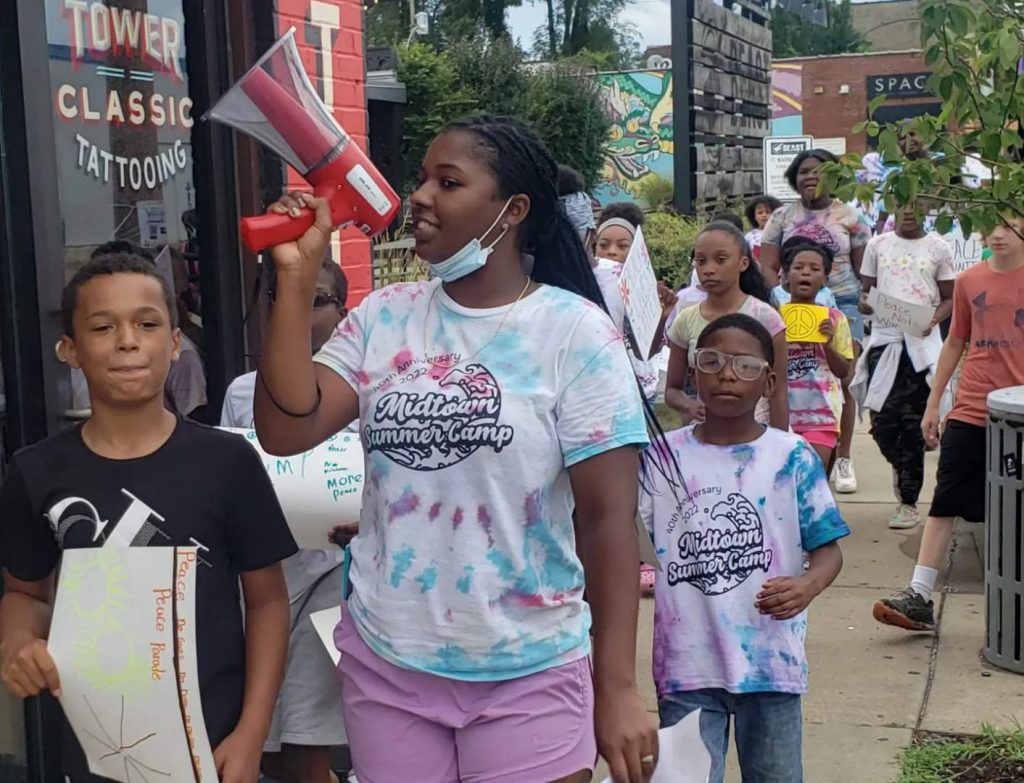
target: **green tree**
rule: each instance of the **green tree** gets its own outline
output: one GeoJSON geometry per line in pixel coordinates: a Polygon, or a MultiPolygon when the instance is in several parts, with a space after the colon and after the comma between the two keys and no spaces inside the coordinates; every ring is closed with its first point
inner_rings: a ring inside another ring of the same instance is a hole
{"type": "Polygon", "coordinates": [[[635,26],[620,20],[619,15],[629,4],[628,0],[546,0],[548,23],[535,31],[533,42],[534,55],[550,60],[571,57],[584,53],[591,58],[602,57],[601,65],[613,69],[630,67],[636,64],[640,53],[639,37],[635,26]]]}
{"type": "MultiPolygon", "coordinates": [[[[860,122],[853,130],[876,137],[884,162],[893,168],[879,188],[888,213],[893,214],[900,207],[912,204],[922,210],[933,203],[943,207],[935,227],[944,234],[957,218],[964,234],[991,229],[1007,216],[1024,217],[1024,166],[1022,159],[1021,119],[1024,115],[1024,33],[1024,9],[1017,3],[1005,0],[922,0],[919,10],[925,47],[925,63],[934,70],[929,85],[944,103],[940,116],[923,116],[898,125],[882,125],[873,120],[860,122]],[[915,133],[933,154],[917,160],[906,160],[898,141],[903,133],[915,133]],[[979,185],[963,175],[968,158],[988,168],[993,176],[979,185]]],[[[867,202],[875,194],[874,184],[856,184],[855,175],[862,165],[860,155],[850,154],[826,168],[825,182],[842,198],[856,197],[867,202]]],[[[881,101],[876,98],[869,110],[873,111],[881,101]]]]}
{"type": "Polygon", "coordinates": [[[399,78],[406,86],[407,96],[403,124],[403,185],[407,191],[414,183],[419,165],[432,139],[448,122],[468,114],[483,112],[516,116],[531,124],[545,141],[558,160],[579,170],[592,185],[603,161],[602,146],[608,135],[609,124],[600,107],[596,84],[579,69],[564,64],[533,72],[523,65],[522,53],[506,39],[488,40],[484,35],[474,39],[458,42],[441,51],[423,42],[399,49],[399,78]]]}
{"type": "MultiPolygon", "coordinates": [[[[522,0],[415,0],[416,11],[427,13],[430,26],[426,39],[438,45],[445,45],[451,42],[484,34],[493,39],[508,36],[507,19],[507,9],[522,5],[522,0]]],[[[409,40],[411,31],[408,0],[369,0],[365,12],[367,36],[370,45],[387,46],[405,45],[409,40]]]]}
{"type": "Polygon", "coordinates": [[[602,111],[595,81],[577,69],[565,66],[557,66],[532,75],[527,93],[527,104],[523,118],[535,128],[558,162],[568,165],[578,170],[585,178],[589,187],[594,185],[603,162],[603,146],[608,137],[610,123],[602,111]]]}
{"type": "Polygon", "coordinates": [[[433,47],[423,43],[414,43],[410,46],[399,48],[398,78],[406,85],[407,100],[403,117],[403,131],[404,153],[402,159],[402,180],[407,191],[414,182],[421,162],[430,143],[444,125],[468,112],[476,104],[460,87],[458,74],[448,57],[435,51],[433,47]]]}
{"type": "Polygon", "coordinates": [[[777,3],[772,11],[773,56],[779,58],[826,55],[865,51],[870,48],[866,39],[853,25],[850,0],[842,0],[838,3],[826,0],[826,27],[815,25],[798,14],[786,10],[777,3]]]}
{"type": "Polygon", "coordinates": [[[459,87],[472,98],[478,109],[514,116],[524,116],[530,76],[523,66],[523,53],[506,37],[491,40],[483,34],[473,38],[460,40],[447,48],[446,53],[458,76],[459,87]]]}

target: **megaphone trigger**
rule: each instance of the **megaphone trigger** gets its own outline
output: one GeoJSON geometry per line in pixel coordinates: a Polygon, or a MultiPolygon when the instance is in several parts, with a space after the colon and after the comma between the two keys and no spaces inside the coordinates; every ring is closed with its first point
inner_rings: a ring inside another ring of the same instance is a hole
{"type": "Polygon", "coordinates": [[[297,240],[305,234],[315,223],[315,213],[307,208],[302,210],[298,218],[287,215],[271,214],[242,218],[240,222],[240,232],[244,244],[251,252],[260,252],[270,247],[297,240]]]}

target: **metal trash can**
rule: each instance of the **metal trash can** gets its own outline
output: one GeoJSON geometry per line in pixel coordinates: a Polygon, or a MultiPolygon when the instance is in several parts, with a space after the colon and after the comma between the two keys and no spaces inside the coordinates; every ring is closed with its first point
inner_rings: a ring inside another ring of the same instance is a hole
{"type": "Polygon", "coordinates": [[[1021,616],[1024,604],[1024,492],[1024,385],[991,392],[987,400],[989,414],[987,437],[988,442],[985,565],[986,632],[983,653],[986,660],[998,667],[1024,675],[1024,621],[1021,616]]]}

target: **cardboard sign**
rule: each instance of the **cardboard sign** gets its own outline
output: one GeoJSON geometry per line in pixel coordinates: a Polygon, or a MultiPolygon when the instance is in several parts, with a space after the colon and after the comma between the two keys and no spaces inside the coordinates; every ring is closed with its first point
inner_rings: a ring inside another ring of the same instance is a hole
{"type": "Polygon", "coordinates": [[[619,281],[619,289],[622,297],[625,313],[633,332],[641,359],[646,359],[657,332],[662,313],[657,284],[647,247],[643,235],[642,229],[638,227],[629,253],[623,265],[619,281]]]}
{"type": "Polygon", "coordinates": [[[868,295],[868,303],[874,311],[871,322],[880,327],[896,328],[920,338],[930,327],[935,311],[934,307],[909,303],[880,292],[876,288],[872,288],[868,295]]]}
{"type": "Polygon", "coordinates": [[[359,522],[364,475],[363,453],[359,435],[347,432],[337,433],[307,452],[289,457],[279,457],[268,454],[260,445],[254,430],[222,428],[242,435],[258,452],[268,473],[290,529],[299,547],[303,549],[336,549],[327,539],[334,526],[359,522]]]}
{"type": "Polygon", "coordinates": [[[783,304],[779,309],[786,326],[786,337],[788,342],[797,343],[827,343],[829,339],[821,333],[820,328],[821,323],[828,319],[829,311],[827,307],[811,304],[791,304],[783,304]]]}
{"type": "Polygon", "coordinates": [[[91,773],[125,783],[143,780],[217,781],[217,774],[203,716],[198,683],[196,646],[195,573],[200,566],[197,548],[107,546],[64,551],[48,646],[61,679],[61,706],[84,752],[91,773]]]}
{"type": "Polygon", "coordinates": [[[764,193],[784,201],[795,201],[800,197],[788,184],[784,173],[798,153],[812,149],[815,140],[809,136],[794,136],[792,137],[768,137],[763,140],[763,171],[764,193]]]}

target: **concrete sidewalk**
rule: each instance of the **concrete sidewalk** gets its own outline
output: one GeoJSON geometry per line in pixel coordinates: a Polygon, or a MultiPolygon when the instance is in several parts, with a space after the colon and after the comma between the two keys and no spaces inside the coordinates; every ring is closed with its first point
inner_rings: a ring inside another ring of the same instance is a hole
{"type": "MultiPolygon", "coordinates": [[[[1009,728],[1024,722],[1024,677],[991,667],[979,656],[984,634],[982,563],[971,525],[958,529],[952,562],[937,599],[938,629],[936,635],[914,634],[877,624],[870,613],[873,602],[904,587],[911,576],[922,531],[890,532],[886,523],[895,506],[890,469],[865,431],[857,431],[854,459],[861,487],[856,495],[839,497],[852,534],[842,545],[846,564],[836,583],[811,606],[807,646],[811,669],[810,690],[804,702],[804,754],[806,783],[886,783],[896,778],[895,759],[917,731],[978,733],[983,723],[1009,728]]],[[[646,704],[656,713],[656,701],[651,680],[652,600],[642,602],[637,673],[646,704]]],[[[928,480],[920,507],[927,512],[937,456],[928,457],[928,480]]],[[[727,782],[740,782],[733,751],[727,782]]],[[[603,781],[603,767],[594,780],[603,781]]]]}

